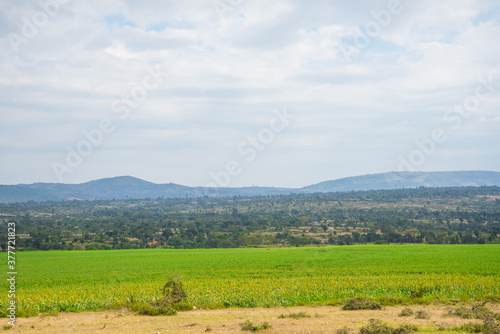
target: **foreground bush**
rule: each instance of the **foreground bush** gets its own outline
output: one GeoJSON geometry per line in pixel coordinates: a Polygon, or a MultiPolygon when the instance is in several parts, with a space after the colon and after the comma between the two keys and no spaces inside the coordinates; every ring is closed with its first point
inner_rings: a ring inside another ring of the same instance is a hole
{"type": "Polygon", "coordinates": [[[467,323],[457,328],[459,330],[470,333],[474,333],[495,334],[500,334],[500,322],[496,319],[492,317],[487,317],[483,320],[483,324],[471,323],[467,323]]]}
{"type": "Polygon", "coordinates": [[[343,305],[342,310],[367,310],[365,309],[374,310],[378,310],[382,308],[380,304],[372,300],[355,298],[354,298],[347,300],[345,304],[343,305]]]}
{"type": "Polygon", "coordinates": [[[486,316],[483,320],[483,324],[481,328],[482,332],[486,334],[500,334],[500,314],[497,314],[493,316],[486,316]]]}
{"type": "Polygon", "coordinates": [[[472,304],[471,309],[464,306],[454,309],[450,309],[447,313],[452,316],[457,316],[463,319],[483,319],[486,317],[490,316],[494,317],[495,316],[490,310],[485,307],[486,301],[481,303],[476,303],[472,304]]]}
{"type": "Polygon", "coordinates": [[[336,334],[348,334],[350,333],[350,329],[346,326],[345,326],[341,328],[336,331],[336,334]]]}
{"type": "Polygon", "coordinates": [[[422,310],[418,310],[415,314],[415,319],[429,319],[430,317],[428,313],[426,312],[428,311],[422,310]]]}
{"type": "Polygon", "coordinates": [[[455,329],[471,333],[498,334],[500,334],[500,313],[495,313],[486,308],[485,305],[487,301],[477,303],[473,303],[470,308],[463,306],[448,311],[448,316],[455,316],[459,317],[463,319],[479,319],[483,320],[483,324],[473,323],[467,323],[455,329]]]}
{"type": "Polygon", "coordinates": [[[298,320],[298,319],[303,318],[310,318],[310,315],[309,315],[304,312],[300,312],[298,313],[289,313],[288,315],[282,314],[277,318],[290,318],[298,320]]]}
{"type": "Polygon", "coordinates": [[[398,316],[402,317],[407,316],[412,316],[414,314],[413,310],[407,307],[408,308],[405,308],[400,312],[398,316]]]}
{"type": "Polygon", "coordinates": [[[370,319],[369,323],[366,327],[361,327],[359,333],[362,334],[405,334],[414,332],[418,331],[417,326],[410,324],[404,324],[397,328],[394,328],[385,323],[380,320],[370,319]]]}
{"type": "Polygon", "coordinates": [[[162,297],[158,299],[154,299],[148,302],[140,302],[135,299],[133,295],[130,298],[126,306],[131,310],[138,314],[155,316],[162,315],[175,315],[177,310],[183,310],[191,308],[184,303],[187,296],[184,290],[183,285],[179,278],[170,278],[168,282],[163,287],[161,293],[162,293],[162,297]]]}
{"type": "Polygon", "coordinates": [[[257,331],[261,330],[268,329],[272,328],[272,324],[271,326],[268,322],[265,322],[261,324],[255,324],[250,321],[251,320],[246,320],[245,322],[240,324],[241,328],[241,330],[248,331],[257,331]]]}

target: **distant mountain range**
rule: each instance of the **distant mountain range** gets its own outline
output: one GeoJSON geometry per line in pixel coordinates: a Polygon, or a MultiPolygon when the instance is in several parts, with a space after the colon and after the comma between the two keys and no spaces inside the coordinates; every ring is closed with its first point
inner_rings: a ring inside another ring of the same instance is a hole
{"type": "Polygon", "coordinates": [[[453,187],[476,186],[500,186],[500,172],[486,171],[456,171],[452,172],[392,172],[343,178],[324,182],[300,188],[249,187],[233,188],[221,188],[189,187],[171,183],[165,184],[156,184],[129,176],[106,178],[79,184],[42,183],[11,185],[0,185],[0,203],[38,201],[87,200],[102,199],[163,198],[175,198],[213,196],[221,197],[238,195],[245,196],[308,193],[342,192],[368,190],[381,190],[424,187],[453,187]]]}

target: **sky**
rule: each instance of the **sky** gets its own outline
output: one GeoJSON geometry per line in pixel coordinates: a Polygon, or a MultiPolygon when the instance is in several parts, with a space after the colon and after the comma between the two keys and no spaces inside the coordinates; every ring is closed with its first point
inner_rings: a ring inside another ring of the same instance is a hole
{"type": "Polygon", "coordinates": [[[350,0],[142,0],[41,0],[37,1],[0,1],[0,184],[46,182],[79,183],[101,178],[128,175],[157,183],[175,183],[190,186],[255,186],[300,187],[336,178],[393,171],[430,171],[485,170],[500,171],[500,5],[498,0],[350,0]]]}

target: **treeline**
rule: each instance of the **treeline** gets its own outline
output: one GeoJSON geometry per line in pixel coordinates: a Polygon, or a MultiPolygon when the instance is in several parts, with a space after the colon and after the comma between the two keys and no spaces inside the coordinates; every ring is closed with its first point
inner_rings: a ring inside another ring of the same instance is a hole
{"type": "MultiPolygon", "coordinates": [[[[378,191],[367,191],[343,193],[245,197],[181,199],[158,199],[111,201],[79,201],[0,204],[1,226],[6,231],[8,222],[16,222],[16,247],[27,250],[76,249],[173,248],[213,248],[281,245],[292,246],[327,244],[344,245],[362,243],[438,243],[442,244],[479,243],[500,243],[500,187],[465,187],[461,188],[426,188],[378,191]]],[[[3,237],[0,243],[2,250],[6,250],[7,238],[3,237]]]]}

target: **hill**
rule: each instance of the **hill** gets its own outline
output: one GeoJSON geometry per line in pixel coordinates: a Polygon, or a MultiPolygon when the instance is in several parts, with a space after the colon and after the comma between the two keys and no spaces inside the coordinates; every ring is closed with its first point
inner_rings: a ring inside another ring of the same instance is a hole
{"type": "Polygon", "coordinates": [[[393,172],[377,174],[372,174],[327,181],[299,189],[300,193],[329,192],[361,191],[364,190],[383,190],[424,187],[454,187],[477,186],[500,186],[500,173],[488,171],[454,171],[452,172],[393,172]]]}
{"type": "Polygon", "coordinates": [[[293,193],[340,192],[371,190],[381,190],[426,187],[443,187],[486,186],[500,186],[500,172],[484,171],[456,171],[454,172],[393,172],[350,177],[327,181],[297,189],[268,187],[213,188],[199,187],[190,187],[172,183],[162,184],[157,184],[129,176],[124,176],[101,179],[79,184],[41,183],[13,185],[0,185],[0,203],[38,201],[80,200],[109,199],[156,198],[160,197],[171,198],[198,197],[257,196],[280,195],[293,193]]]}

